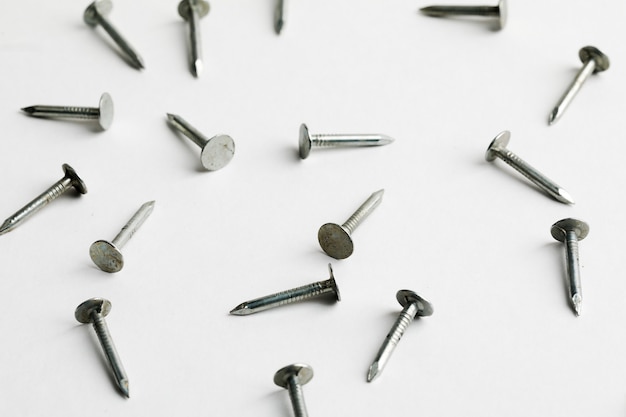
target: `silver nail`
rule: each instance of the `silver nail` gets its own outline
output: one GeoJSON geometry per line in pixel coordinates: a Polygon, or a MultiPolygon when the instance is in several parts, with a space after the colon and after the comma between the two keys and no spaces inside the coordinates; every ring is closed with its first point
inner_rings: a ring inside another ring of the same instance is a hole
{"type": "Polygon", "coordinates": [[[503,131],[496,136],[490,144],[486,152],[485,157],[487,161],[491,162],[498,158],[504,161],[558,201],[567,204],[574,204],[574,200],[568,192],[558,185],[506,148],[510,140],[510,131],[503,131]]]}
{"type": "Polygon", "coordinates": [[[433,314],[433,308],[431,304],[412,291],[408,290],[401,290],[396,293],[396,298],[403,308],[399,316],[386,337],[369,369],[366,381],[370,382],[381,374],[391,355],[409,324],[413,321],[415,317],[429,316],[433,314]]]}
{"type": "Polygon", "coordinates": [[[318,240],[321,247],[326,254],[336,259],[344,259],[348,257],[352,254],[354,246],[351,236],[352,233],[365,218],[381,203],[384,192],[384,188],[373,193],[342,226],[334,223],[327,223],[321,226],[318,232],[318,240]]]}
{"type": "Polygon", "coordinates": [[[58,181],[45,191],[25,206],[9,217],[4,222],[0,227],[0,235],[8,232],[12,230],[65,192],[73,186],[81,195],[87,193],[87,189],[85,184],[72,167],[64,163],[62,167],[65,174],[63,178],[58,181]]]}
{"type": "Polygon", "coordinates": [[[309,155],[311,148],[330,147],[365,147],[386,145],[391,143],[395,140],[387,135],[379,134],[309,134],[307,125],[303,123],[300,127],[299,134],[299,154],[301,159],[306,159],[309,155]]]}
{"type": "Polygon", "coordinates": [[[583,62],[583,66],[550,114],[548,121],[550,126],[556,122],[563,114],[586,80],[593,74],[607,70],[610,66],[610,62],[608,57],[598,49],[592,46],[587,46],[579,49],[579,59],[583,62]]]}
{"type": "Polygon", "coordinates": [[[452,6],[440,5],[432,6],[421,8],[420,11],[426,15],[434,17],[459,16],[482,16],[494,18],[499,30],[503,29],[506,24],[507,18],[507,4],[506,0],[500,0],[496,6],[470,6],[450,5],[452,6]]]}
{"type": "Polygon", "coordinates": [[[312,283],[307,285],[277,293],[241,303],[229,312],[230,314],[237,315],[248,315],[276,307],[301,301],[326,295],[332,295],[336,301],[340,301],[340,293],[334,277],[331,264],[329,262],[328,266],[330,277],[326,280],[312,283]]]}
{"type": "Polygon", "coordinates": [[[589,225],[583,221],[571,218],[567,218],[554,223],[551,228],[551,235],[558,241],[566,243],[566,257],[570,296],[571,301],[576,315],[580,316],[582,307],[582,294],[581,277],[579,263],[578,242],[586,237],[589,232],[589,225]]]}
{"type": "Polygon", "coordinates": [[[81,120],[97,120],[98,124],[103,130],[107,130],[112,124],[114,113],[114,108],[111,96],[106,92],[101,95],[98,107],[59,106],[41,105],[36,105],[22,108],[21,110],[29,115],[34,117],[51,118],[76,119],[81,120]]]}
{"type": "Polygon", "coordinates": [[[124,258],[121,252],[122,248],[149,216],[152,212],[156,201],[151,201],[143,204],[131,218],[111,242],[104,240],[99,240],[95,242],[90,246],[89,253],[92,260],[101,270],[111,273],[120,271],[124,265],[124,258]]]}
{"type": "Polygon", "coordinates": [[[85,324],[92,323],[101,346],[114,374],[117,385],[125,397],[129,398],[129,381],[108,329],[105,318],[109,314],[111,307],[111,302],[102,298],[93,298],[85,301],[78,306],[75,311],[75,318],[81,323],[85,324]]]}
{"type": "Polygon", "coordinates": [[[108,0],[95,0],[85,11],[83,17],[85,23],[91,27],[95,27],[99,24],[111,37],[114,41],[126,55],[129,59],[131,64],[138,69],[144,69],[144,63],[142,58],[120,34],[106,18],[112,9],[112,2],[108,0]]]}
{"type": "Polygon", "coordinates": [[[276,372],[274,376],[274,383],[279,386],[288,390],[295,417],[308,417],[308,414],[304,400],[302,386],[309,382],[313,377],[313,370],[309,365],[303,364],[293,364],[285,367],[276,372]]]}
{"type": "Polygon", "coordinates": [[[233,140],[230,136],[222,134],[216,135],[208,139],[184,119],[180,116],[167,113],[169,123],[180,132],[190,139],[201,148],[201,162],[204,168],[211,171],[217,170],[222,168],[228,164],[234,156],[235,148],[235,144],[233,140]]]}
{"type": "Polygon", "coordinates": [[[178,6],[178,13],[185,21],[189,22],[190,51],[191,63],[191,69],[194,76],[199,77],[203,69],[203,65],[201,39],[199,23],[199,19],[207,15],[210,9],[209,3],[203,0],[182,0],[178,6]]]}

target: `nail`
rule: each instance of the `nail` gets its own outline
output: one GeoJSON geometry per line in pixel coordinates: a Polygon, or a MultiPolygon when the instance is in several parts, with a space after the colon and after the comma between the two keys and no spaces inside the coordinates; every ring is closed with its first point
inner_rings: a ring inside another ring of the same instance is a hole
{"type": "Polygon", "coordinates": [[[199,23],[199,19],[207,15],[210,8],[209,3],[203,0],[182,0],[178,6],[178,13],[184,20],[189,22],[190,49],[191,57],[191,67],[192,73],[195,77],[199,77],[203,69],[202,51],[201,44],[201,39],[199,23]]]}
{"type": "Polygon", "coordinates": [[[73,186],[81,195],[87,193],[87,187],[72,167],[64,163],[62,167],[65,174],[63,178],[58,181],[45,191],[25,206],[8,218],[4,222],[0,227],[0,235],[8,232],[12,230],[65,192],[73,186]]]}
{"type": "Polygon", "coordinates": [[[412,291],[408,290],[401,290],[396,293],[396,298],[403,308],[395,323],[387,335],[368,371],[367,380],[369,383],[382,373],[391,355],[404,333],[409,324],[413,321],[416,316],[429,316],[433,314],[433,308],[431,304],[412,291]]]}
{"type": "Polygon", "coordinates": [[[276,0],[276,3],[274,17],[274,28],[277,35],[281,34],[281,31],[284,26],[285,22],[286,2],[288,0],[276,0]]]}
{"type": "Polygon", "coordinates": [[[292,364],[280,369],[274,376],[274,383],[279,386],[288,390],[295,417],[308,417],[308,415],[303,395],[302,386],[309,382],[313,377],[313,370],[309,365],[303,364],[292,364]]]}
{"type": "Polygon", "coordinates": [[[510,131],[503,131],[497,135],[495,139],[490,144],[486,152],[485,157],[487,161],[491,162],[498,158],[502,160],[518,171],[543,190],[558,201],[567,204],[574,204],[572,197],[568,192],[524,161],[515,154],[506,148],[510,140],[510,131]]]}
{"type": "Polygon", "coordinates": [[[497,6],[466,6],[450,5],[452,6],[438,5],[421,8],[420,11],[426,15],[434,17],[459,16],[482,16],[494,18],[498,26],[498,29],[502,29],[506,25],[507,17],[507,5],[506,0],[500,0],[497,6]]]}
{"type": "Polygon", "coordinates": [[[103,130],[107,130],[111,125],[113,120],[114,110],[113,102],[111,96],[105,92],[100,98],[99,104],[98,108],[90,107],[64,106],[36,105],[27,107],[20,109],[32,117],[55,118],[69,119],[90,120],[97,120],[99,125],[103,130]]]}
{"type": "Polygon", "coordinates": [[[377,146],[386,145],[391,143],[395,140],[387,135],[379,134],[316,134],[310,135],[307,127],[304,123],[300,125],[299,140],[299,154],[302,159],[306,159],[309,155],[311,148],[328,147],[354,147],[377,146]]]}
{"type": "Polygon", "coordinates": [[[354,245],[351,236],[351,234],[366,217],[381,203],[384,192],[384,188],[373,193],[342,226],[334,223],[327,223],[321,226],[318,232],[318,240],[320,245],[326,254],[336,259],[344,259],[348,257],[352,254],[354,245]]]}
{"type": "Polygon", "coordinates": [[[237,315],[248,315],[276,307],[330,294],[334,297],[336,301],[340,301],[340,293],[334,277],[331,264],[329,262],[328,266],[330,277],[326,280],[312,283],[307,285],[251,300],[240,304],[230,311],[230,314],[237,315]]]}
{"type": "Polygon", "coordinates": [[[609,58],[598,49],[592,46],[587,46],[579,49],[579,59],[583,62],[583,66],[576,76],[573,81],[550,114],[548,121],[550,126],[556,122],[563,114],[586,80],[593,74],[607,70],[610,65],[609,58]]]}
{"type": "Polygon", "coordinates": [[[589,232],[589,228],[588,224],[580,220],[570,218],[566,218],[555,223],[551,228],[551,235],[558,241],[566,243],[566,254],[567,270],[569,283],[570,297],[576,316],[581,315],[582,303],[582,296],[581,277],[579,263],[578,242],[586,237],[589,232]]]}
{"type": "Polygon", "coordinates": [[[100,298],[92,298],[82,303],[76,308],[75,317],[79,322],[85,324],[92,323],[101,346],[114,374],[117,385],[125,397],[129,398],[129,381],[108,329],[105,318],[109,313],[111,308],[111,304],[108,300],[100,298]]]}
{"type": "Polygon", "coordinates": [[[120,271],[124,265],[124,258],[121,252],[122,248],[151,214],[155,205],[155,201],[151,201],[143,204],[139,209],[126,224],[111,242],[104,240],[99,240],[95,242],[90,246],[89,253],[92,260],[101,270],[111,273],[120,271]]]}
{"type": "Polygon", "coordinates": [[[140,69],[144,69],[144,63],[142,58],[120,34],[106,18],[112,9],[112,3],[108,0],[96,0],[86,9],[83,16],[85,23],[91,27],[95,27],[99,24],[111,37],[118,46],[127,56],[135,68],[140,69]]]}
{"type": "Polygon", "coordinates": [[[167,115],[169,123],[180,132],[190,139],[201,148],[201,162],[204,168],[211,171],[214,171],[222,168],[228,164],[234,156],[235,148],[235,144],[233,140],[230,136],[222,134],[216,135],[208,139],[197,130],[184,119],[180,116],[168,113],[167,115]]]}

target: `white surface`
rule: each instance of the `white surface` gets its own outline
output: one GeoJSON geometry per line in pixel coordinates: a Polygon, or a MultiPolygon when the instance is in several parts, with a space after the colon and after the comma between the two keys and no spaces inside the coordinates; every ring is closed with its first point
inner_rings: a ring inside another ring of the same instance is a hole
{"type": "Polygon", "coordinates": [[[316,376],[304,389],[310,415],[535,416],[623,416],[626,412],[626,282],[624,278],[625,100],[624,50],[626,5],[623,1],[511,1],[508,26],[499,33],[480,21],[433,19],[416,13],[429,1],[291,1],[282,36],[272,33],[273,0],[211,1],[212,12],[201,22],[206,73],[194,80],[188,69],[186,25],[176,12],[177,2],[117,1],[109,19],[145,59],[146,71],[138,72],[123,61],[103,30],[92,30],[81,21],[86,2],[4,2],[0,16],[1,217],[10,215],[62,176],[61,163],[70,163],[86,182],[90,193],[79,198],[63,196],[14,231],[0,238],[0,416],[89,415],[292,416],[287,393],[272,383],[274,371],[295,361],[311,364],[316,376]],[[341,303],[307,302],[246,317],[229,316],[227,311],[245,300],[327,278],[327,262],[331,261],[343,296],[341,303]],[[116,389],[92,329],[73,320],[74,308],[94,295],[112,300],[108,324],[129,376],[131,399],[125,400],[116,389]],[[403,287],[414,290],[434,304],[435,315],[412,323],[382,375],[371,384],[365,382],[366,370],[400,309],[394,294],[403,287]],[[590,223],[590,236],[580,244],[584,296],[583,315],[576,319],[569,304],[564,278],[564,247],[549,236],[550,225],[564,217],[578,217],[590,223]],[[484,151],[493,137],[504,129],[512,131],[511,149],[569,191],[578,203],[570,207],[550,199],[505,164],[484,162],[484,151]],[[348,260],[332,261],[317,246],[316,231],[325,221],[343,222],[372,192],[385,187],[384,201],[354,234],[355,252],[348,260]],[[201,171],[198,148],[166,126],[166,111],[180,114],[208,136],[227,132],[237,143],[232,164],[214,173],[201,171]],[[95,239],[112,239],[141,203],[156,199],[156,210],[125,248],[126,267],[113,276],[96,269],[87,253],[95,239]],[[100,132],[91,124],[35,119],[19,113],[21,107],[36,104],[95,105],[103,90],[111,93],[117,110],[111,130],[100,132]],[[306,122],[314,133],[382,132],[396,138],[395,144],[379,148],[312,152],[305,162],[296,157],[299,123],[306,122]],[[592,44],[610,55],[611,69],[589,80],[562,119],[548,128],[548,114],[579,68],[578,49],[592,44]]]}

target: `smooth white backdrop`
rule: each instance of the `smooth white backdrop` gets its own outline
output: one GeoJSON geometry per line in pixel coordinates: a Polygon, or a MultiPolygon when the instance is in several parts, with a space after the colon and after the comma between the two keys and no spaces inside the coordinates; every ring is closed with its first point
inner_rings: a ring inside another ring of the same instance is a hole
{"type": "Polygon", "coordinates": [[[3,2],[0,15],[0,221],[62,177],[61,164],[71,163],[90,189],[86,196],[64,195],[0,241],[0,414],[16,416],[67,415],[221,415],[292,416],[287,392],[272,383],[274,371],[295,361],[311,364],[316,375],[304,389],[310,415],[539,416],[624,416],[626,412],[626,282],[623,262],[626,78],[624,70],[626,5],[621,1],[510,1],[508,26],[499,32],[477,19],[433,19],[417,13],[428,1],[291,0],[283,34],[273,34],[273,0],[212,1],[210,14],[200,21],[206,72],[197,80],[188,71],[187,26],[176,12],[177,1],[116,1],[109,19],[145,59],[146,69],[140,72],[126,64],[104,31],[85,26],[81,15],[89,2],[3,2]],[[73,320],[74,307],[89,297],[107,297],[114,305],[107,321],[130,379],[130,400],[118,394],[92,329],[73,320]],[[327,262],[332,262],[343,299],[339,304],[311,301],[244,317],[229,316],[227,311],[245,300],[327,278],[327,262]],[[411,324],[382,375],[370,385],[365,380],[368,367],[400,309],[394,295],[401,287],[414,290],[434,304],[435,314],[411,324]],[[567,300],[563,246],[552,239],[549,226],[564,217],[577,217],[590,223],[591,233],[580,245],[584,298],[582,316],[576,319],[567,300]],[[512,131],[511,149],[568,190],[578,204],[568,207],[549,198],[502,162],[485,163],[484,151],[494,136],[504,129],[512,131]],[[386,188],[383,204],[354,232],[355,253],[347,260],[333,261],[320,250],[316,236],[320,224],[344,221],[374,190],[386,188]],[[197,147],[167,127],[166,112],[180,114],[208,136],[226,132],[236,140],[235,158],[223,171],[202,172],[197,147]],[[112,239],[140,204],[155,199],[155,211],[124,249],[126,267],[113,276],[97,269],[88,257],[88,247],[96,239],[112,239]],[[112,128],[102,133],[91,124],[29,118],[18,109],[35,104],[96,105],[103,91],[110,92],[117,108],[112,128]],[[397,141],[381,148],[313,151],[305,162],[297,158],[297,131],[304,121],[313,133],[386,133],[397,141]],[[594,44],[611,58],[611,69],[590,79],[561,120],[549,128],[546,117],[579,68],[578,49],[594,44]]]}

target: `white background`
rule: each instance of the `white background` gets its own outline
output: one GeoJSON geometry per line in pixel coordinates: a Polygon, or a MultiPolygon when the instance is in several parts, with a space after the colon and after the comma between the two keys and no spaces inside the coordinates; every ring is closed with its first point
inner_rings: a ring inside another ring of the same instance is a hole
{"type": "Polygon", "coordinates": [[[145,71],[130,68],[102,29],[90,29],[81,19],[88,2],[65,1],[3,2],[0,15],[0,220],[10,215],[62,176],[61,164],[70,163],[90,188],[87,195],[65,194],[14,231],[0,237],[0,410],[2,416],[81,415],[292,416],[287,392],[272,383],[275,370],[299,361],[312,365],[316,375],[304,389],[310,416],[372,415],[473,416],[622,416],[626,415],[626,280],[624,229],[626,75],[624,71],[626,2],[618,0],[511,1],[507,28],[496,32],[482,19],[432,19],[417,13],[428,1],[292,0],[282,35],[273,34],[273,0],[214,0],[201,25],[206,70],[198,80],[188,70],[187,26],[177,13],[177,1],[116,1],[109,19],[145,59],[145,71]],[[227,312],[245,300],[327,278],[327,262],[332,261],[343,298],[339,304],[311,301],[240,318],[227,312]],[[130,400],[119,395],[91,327],[75,322],[73,309],[88,297],[107,297],[114,305],[107,321],[130,379],[130,400]],[[370,363],[401,308],[394,295],[402,287],[414,290],[434,304],[435,315],[412,323],[381,376],[369,385],[365,377],[370,363]],[[550,237],[550,225],[566,216],[587,220],[592,231],[580,245],[584,297],[582,317],[574,317],[565,285],[564,246],[550,237]],[[504,129],[512,131],[511,149],[565,188],[576,200],[574,207],[555,202],[502,162],[486,163],[483,152],[494,136],[504,129]],[[320,224],[344,221],[374,190],[386,188],[383,204],[354,232],[355,254],[336,262],[320,251],[316,236],[320,224]],[[94,239],[112,239],[141,204],[156,199],[155,211],[124,249],[126,268],[108,275],[93,266],[87,251],[94,239]],[[237,142],[234,160],[221,171],[203,172],[197,146],[168,128],[165,113],[178,113],[209,137],[226,132],[237,142]],[[96,105],[103,91],[111,93],[117,110],[112,128],[102,133],[93,124],[30,118],[18,110],[33,104],[96,105]],[[297,127],[304,121],[313,133],[385,133],[397,139],[392,145],[371,149],[314,150],[306,161],[297,159],[297,127]],[[561,120],[549,128],[546,117],[579,68],[578,49],[594,44],[611,58],[612,68],[589,79],[561,120]]]}

